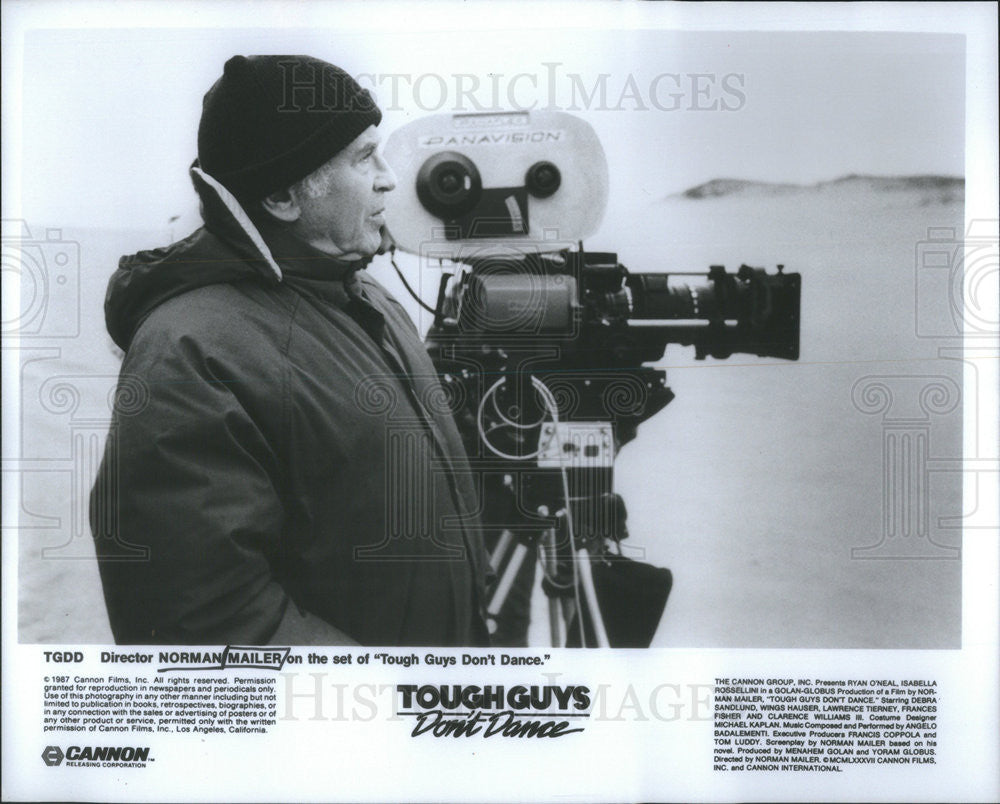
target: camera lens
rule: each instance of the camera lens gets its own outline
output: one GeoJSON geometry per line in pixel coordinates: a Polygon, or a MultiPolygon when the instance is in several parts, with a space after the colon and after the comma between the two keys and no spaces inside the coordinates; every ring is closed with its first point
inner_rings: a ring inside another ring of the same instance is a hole
{"type": "Polygon", "coordinates": [[[539,161],[532,165],[526,173],[525,184],[529,192],[536,197],[541,198],[549,197],[557,191],[561,183],[561,174],[558,168],[550,161],[539,161]]]}
{"type": "Polygon", "coordinates": [[[426,160],[419,170],[417,177],[417,195],[423,206],[431,213],[445,220],[452,220],[474,209],[480,198],[482,191],[482,181],[478,170],[473,162],[462,154],[450,151],[437,154],[426,160]]]}

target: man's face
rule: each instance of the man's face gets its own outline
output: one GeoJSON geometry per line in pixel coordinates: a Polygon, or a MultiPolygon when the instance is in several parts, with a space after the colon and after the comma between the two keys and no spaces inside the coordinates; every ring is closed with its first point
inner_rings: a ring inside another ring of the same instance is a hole
{"type": "Polygon", "coordinates": [[[396,177],[379,152],[380,137],[375,126],[370,126],[331,160],[293,188],[291,192],[300,209],[300,216],[297,224],[302,237],[320,250],[350,259],[373,256],[382,243],[381,230],[385,223],[383,215],[385,206],[384,194],[395,188],[396,177]]]}

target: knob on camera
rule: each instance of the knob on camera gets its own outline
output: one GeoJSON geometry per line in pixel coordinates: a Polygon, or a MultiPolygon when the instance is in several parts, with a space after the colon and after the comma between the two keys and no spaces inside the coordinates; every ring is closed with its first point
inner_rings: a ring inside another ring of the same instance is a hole
{"type": "Polygon", "coordinates": [[[442,219],[449,220],[462,216],[476,207],[482,194],[482,179],[476,166],[468,157],[453,151],[446,151],[433,155],[425,161],[418,172],[416,185],[418,198],[427,210],[442,219]]]}
{"type": "Polygon", "coordinates": [[[527,171],[525,177],[525,185],[529,193],[538,198],[546,198],[554,194],[559,188],[561,184],[561,174],[557,166],[549,161],[540,161],[533,164],[527,171]]]}

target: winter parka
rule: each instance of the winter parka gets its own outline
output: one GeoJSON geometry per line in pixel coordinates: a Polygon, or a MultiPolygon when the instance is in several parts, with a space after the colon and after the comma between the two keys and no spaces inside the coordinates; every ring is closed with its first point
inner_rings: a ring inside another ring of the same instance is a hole
{"type": "Polygon", "coordinates": [[[446,394],[405,310],[366,272],[309,247],[277,227],[253,223],[225,191],[195,167],[205,226],[174,245],[123,258],[109,285],[105,308],[108,331],[125,352],[107,447],[91,497],[91,522],[110,621],[118,643],[195,644],[325,644],[346,637],[364,645],[486,645],[484,590],[486,564],[479,522],[477,491],[446,394]]]}

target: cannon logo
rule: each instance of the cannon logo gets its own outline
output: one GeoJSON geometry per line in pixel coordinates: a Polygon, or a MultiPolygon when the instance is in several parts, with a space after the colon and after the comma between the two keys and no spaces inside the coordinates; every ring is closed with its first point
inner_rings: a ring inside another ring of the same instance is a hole
{"type": "Polygon", "coordinates": [[[46,765],[51,767],[60,765],[63,761],[64,755],[63,751],[57,746],[47,746],[42,753],[41,756],[46,765]]]}
{"type": "Polygon", "coordinates": [[[47,746],[40,756],[49,767],[62,765],[64,758],[66,767],[145,767],[147,762],[155,761],[149,756],[150,747],[116,746],[86,746],[70,745],[65,752],[58,746],[47,746]]]}

